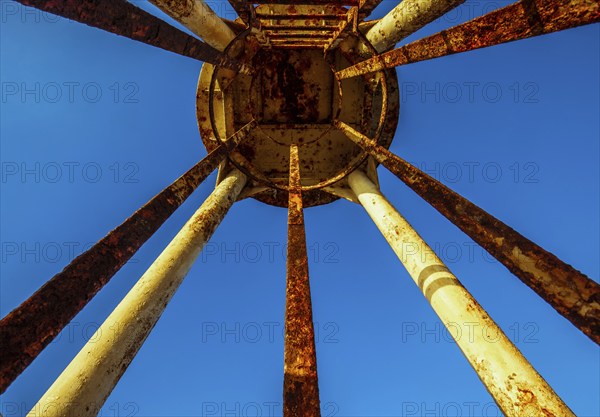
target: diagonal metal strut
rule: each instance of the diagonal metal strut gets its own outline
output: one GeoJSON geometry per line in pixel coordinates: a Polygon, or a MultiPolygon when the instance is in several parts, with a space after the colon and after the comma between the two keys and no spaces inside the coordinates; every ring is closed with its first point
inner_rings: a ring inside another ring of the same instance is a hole
{"type": "Polygon", "coordinates": [[[436,209],[503,264],[524,283],[533,290],[556,310],[595,342],[600,344],[600,285],[520,234],[513,229],[474,204],[386,149],[374,143],[370,139],[343,122],[335,121],[336,127],[341,130],[353,141],[366,151],[436,209]]]}
{"type": "Polygon", "coordinates": [[[88,250],[76,258],[61,272],[57,274],[47,282],[36,292],[0,321],[0,343],[2,347],[0,358],[0,393],[4,392],[7,388],[58,334],[87,304],[187,198],[219,164],[227,155],[228,150],[235,148],[255,125],[254,120],[237,132],[224,144],[218,147],[183,175],[149,201],[124,222],[109,233],[88,250]]]}
{"type": "Polygon", "coordinates": [[[28,6],[116,34],[182,55],[213,64],[225,66],[234,70],[239,70],[241,66],[209,45],[185,33],[130,3],[125,0],[62,0],[58,1],[40,0],[16,0],[24,5],[28,6]]]}
{"type": "Polygon", "coordinates": [[[131,289],[31,410],[26,417],[97,417],[104,404],[151,332],[202,250],[239,196],[247,181],[245,174],[234,169],[217,186],[131,289]]]}
{"type": "Polygon", "coordinates": [[[297,145],[291,145],[290,150],[290,171],[288,217],[287,277],[286,290],[285,335],[284,360],[284,417],[320,417],[320,407],[314,330],[312,311],[304,221],[298,150],[297,145]]]}
{"type": "Polygon", "coordinates": [[[600,22],[600,3],[596,0],[523,0],[462,24],[364,61],[339,71],[336,75],[341,79],[352,77],[380,70],[482,48],[594,23],[600,22]]]}

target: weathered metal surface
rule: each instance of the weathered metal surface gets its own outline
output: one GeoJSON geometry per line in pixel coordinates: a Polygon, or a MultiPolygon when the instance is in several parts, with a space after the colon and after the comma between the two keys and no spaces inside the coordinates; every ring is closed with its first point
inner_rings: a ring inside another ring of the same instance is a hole
{"type": "MultiPolygon", "coordinates": [[[[210,149],[231,131],[253,119],[259,123],[250,138],[232,154],[232,164],[247,174],[252,188],[268,186],[269,190],[256,193],[252,197],[269,204],[286,207],[288,203],[287,187],[289,171],[289,146],[293,143],[301,144],[303,152],[302,166],[305,171],[303,178],[304,203],[306,207],[331,202],[338,197],[317,189],[338,182],[366,159],[366,154],[331,125],[332,118],[338,118],[354,126],[366,126],[373,135],[380,131],[379,143],[388,148],[394,135],[399,109],[397,79],[394,71],[386,71],[386,76],[376,75],[338,82],[333,76],[334,70],[349,66],[361,59],[356,52],[360,39],[350,36],[324,58],[322,49],[297,49],[319,45],[315,40],[294,37],[291,43],[284,37],[282,42],[276,37],[270,41],[278,47],[271,50],[262,48],[252,32],[235,40],[232,45],[240,44],[238,59],[256,70],[251,76],[239,75],[224,88],[219,70],[215,74],[212,66],[204,65],[199,82],[197,98],[198,122],[204,146],[210,149]],[[382,102],[387,102],[387,111],[382,111],[382,102]],[[212,121],[205,114],[213,114],[212,121]]],[[[262,24],[274,24],[267,16],[287,10],[291,12],[284,24],[294,27],[312,27],[318,30],[320,19],[294,18],[314,14],[320,9],[326,15],[334,15],[340,8],[312,6],[259,6],[256,10],[262,24]]]]}
{"type": "Polygon", "coordinates": [[[222,19],[236,35],[237,35],[246,30],[247,28],[246,24],[240,21],[234,21],[224,18],[222,18],[222,19]]]}
{"type": "Polygon", "coordinates": [[[402,0],[399,4],[373,26],[366,35],[367,38],[375,48],[380,53],[393,47],[402,40],[464,2],[466,0],[402,0]]]}
{"type": "Polygon", "coordinates": [[[523,282],[596,343],[600,344],[600,285],[531,241],[474,204],[386,149],[373,143],[368,138],[342,122],[335,122],[336,126],[347,134],[350,139],[362,147],[420,196],[498,260],[523,282]]]}
{"type": "Polygon", "coordinates": [[[202,0],[149,0],[155,5],[203,39],[207,44],[222,52],[228,44],[234,39],[236,35],[222,19],[202,0]]]}
{"type": "Polygon", "coordinates": [[[125,0],[63,0],[59,1],[37,0],[15,0],[26,6],[30,6],[47,12],[141,42],[202,61],[220,65],[234,69],[239,69],[236,63],[227,58],[214,48],[191,36],[173,27],[161,20],[129,3],[125,0]]]}
{"type": "Polygon", "coordinates": [[[385,198],[378,189],[362,171],[356,171],[349,175],[349,184],[363,206],[444,324],[475,371],[506,417],[558,416],[565,417],[575,415],[553,390],[441,260],[410,225],[385,198]]]}
{"type": "MultiPolygon", "coordinates": [[[[313,12],[305,13],[290,11],[289,13],[273,12],[266,9],[262,10],[257,10],[256,13],[257,18],[272,20],[296,20],[300,19],[317,21],[322,19],[333,20],[339,20],[345,18],[347,12],[337,12],[337,13],[322,11],[324,12],[313,12]]],[[[319,23],[314,23],[312,24],[316,25],[319,23]]]]}
{"type": "Polygon", "coordinates": [[[360,0],[301,0],[300,4],[297,0],[253,0],[253,4],[278,5],[295,5],[299,4],[306,5],[312,5],[335,6],[357,6],[360,0]]]}
{"type": "Polygon", "coordinates": [[[269,37],[273,40],[280,38],[287,39],[292,38],[290,39],[299,38],[304,38],[303,41],[313,41],[317,43],[323,42],[323,37],[327,40],[331,38],[332,34],[330,33],[322,33],[318,32],[302,33],[282,31],[277,31],[275,32],[269,33],[269,37]]]}
{"type": "Polygon", "coordinates": [[[240,18],[246,25],[250,25],[255,18],[255,10],[253,5],[244,0],[228,0],[229,3],[236,12],[240,18]]]}
{"type": "Polygon", "coordinates": [[[29,413],[28,417],[39,417],[38,410],[44,410],[43,417],[62,417],[66,416],[89,417],[96,416],[111,392],[131,362],[162,314],[164,310],[196,259],[240,193],[246,182],[245,176],[238,171],[233,171],[225,180],[221,182],[110,315],[29,413]]]}
{"type": "Polygon", "coordinates": [[[223,145],[216,148],[206,157],[143,206],[124,222],[89,249],[75,259],[62,271],[49,280],[35,293],[0,321],[0,342],[2,346],[2,355],[0,355],[0,393],[4,391],[75,316],[158,229],[218,165],[226,157],[227,152],[235,148],[254,126],[253,122],[245,126],[223,145]]]}
{"type": "Polygon", "coordinates": [[[370,72],[473,50],[594,23],[600,22],[600,3],[596,0],[523,0],[470,21],[364,61],[338,72],[339,78],[347,78],[370,72]]]}
{"type": "Polygon", "coordinates": [[[305,31],[314,32],[316,29],[320,32],[330,31],[335,31],[339,29],[339,25],[319,25],[315,23],[314,25],[310,26],[284,25],[269,24],[265,24],[261,25],[261,30],[265,32],[284,31],[290,30],[293,31],[305,31]]]}
{"type": "Polygon", "coordinates": [[[348,10],[348,13],[346,17],[341,23],[338,30],[334,32],[334,33],[330,40],[325,47],[325,53],[331,49],[337,48],[342,41],[346,38],[349,32],[357,33],[358,29],[358,7],[353,7],[348,10]]]}
{"type": "Polygon", "coordinates": [[[314,328],[313,322],[306,240],[303,211],[299,154],[298,145],[292,145],[290,149],[289,180],[288,229],[286,299],[285,325],[283,416],[288,417],[320,417],[320,408],[314,328]]]}
{"type": "MultiPolygon", "coordinates": [[[[334,8],[335,3],[331,4],[316,2],[311,2],[298,6],[294,5],[284,6],[288,2],[271,2],[267,3],[277,3],[262,7],[263,11],[257,15],[260,31],[265,34],[268,41],[264,45],[269,47],[290,49],[290,46],[297,46],[305,48],[312,45],[315,49],[323,48],[319,38],[329,38],[328,45],[337,44],[341,40],[335,40],[344,33],[347,27],[355,29],[357,17],[357,6],[346,9],[338,6],[334,8]],[[305,32],[302,37],[309,39],[303,42],[280,42],[268,42],[283,37],[285,32],[291,30],[297,33],[298,31],[305,32]],[[354,20],[355,25],[347,25],[354,20]],[[287,10],[287,15],[281,12],[287,10]],[[279,21],[286,20],[285,24],[279,21]]],[[[326,51],[332,47],[325,46],[326,51]]]]}

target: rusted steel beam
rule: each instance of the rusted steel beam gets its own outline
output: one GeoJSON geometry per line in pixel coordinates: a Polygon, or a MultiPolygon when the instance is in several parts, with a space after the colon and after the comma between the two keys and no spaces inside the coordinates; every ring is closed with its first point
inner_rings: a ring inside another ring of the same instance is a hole
{"type": "Polygon", "coordinates": [[[228,0],[233,9],[234,9],[243,22],[249,25],[251,21],[255,14],[255,10],[253,5],[244,0],[228,0]]]}
{"type": "Polygon", "coordinates": [[[339,25],[320,25],[304,26],[286,25],[282,25],[262,24],[261,29],[265,32],[269,32],[282,30],[303,31],[314,31],[329,32],[334,31],[339,29],[339,25]]]}
{"type": "Polygon", "coordinates": [[[304,19],[302,20],[313,19],[338,20],[345,17],[347,15],[344,13],[309,13],[287,14],[281,14],[275,13],[271,14],[262,12],[257,12],[256,14],[257,18],[268,20],[291,20],[304,19]]]}
{"type": "Polygon", "coordinates": [[[0,358],[0,393],[4,392],[7,388],[73,318],[77,314],[156,231],[218,165],[226,157],[228,150],[234,149],[255,125],[254,121],[241,129],[224,144],[217,148],[183,175],[149,201],[124,222],[89,249],[75,259],[62,271],[49,280],[36,292],[0,321],[0,343],[2,347],[0,358]]]}
{"type": "Polygon", "coordinates": [[[393,47],[400,41],[448,12],[466,1],[464,0],[403,0],[393,9],[370,29],[366,37],[376,49],[380,53],[393,47]]]}
{"type": "Polygon", "coordinates": [[[295,144],[290,149],[290,165],[288,215],[287,281],[286,286],[285,336],[284,359],[284,388],[283,413],[284,417],[320,417],[320,406],[318,384],[317,368],[308,265],[303,209],[298,148],[295,144]]]}
{"type": "Polygon", "coordinates": [[[288,49],[292,50],[297,49],[323,49],[323,44],[311,44],[307,43],[303,44],[279,44],[275,43],[270,46],[270,48],[275,49],[288,49]]]}
{"type": "Polygon", "coordinates": [[[328,50],[336,48],[346,37],[348,31],[352,31],[356,32],[358,29],[358,7],[351,7],[348,12],[345,20],[340,24],[339,28],[333,35],[333,36],[326,46],[325,45],[324,51],[327,52],[328,50]]]}
{"type": "Polygon", "coordinates": [[[285,48],[289,49],[290,47],[294,47],[304,49],[322,49],[324,44],[304,43],[272,43],[271,46],[273,48],[285,48]]]}
{"type": "Polygon", "coordinates": [[[591,339],[600,345],[600,285],[588,277],[562,261],[493,216],[439,182],[381,146],[375,144],[368,138],[348,125],[340,121],[334,121],[335,126],[382,164],[420,196],[498,260],[525,284],[533,290],[556,310],[591,339]]]}
{"type": "Polygon", "coordinates": [[[299,4],[304,5],[314,5],[337,6],[358,6],[359,0],[300,0],[302,1],[294,0],[254,0],[253,3],[258,4],[270,4],[291,5],[295,5],[299,4]]]}
{"type": "Polygon", "coordinates": [[[380,70],[482,48],[594,23],[600,22],[600,3],[596,0],[523,0],[462,24],[364,61],[338,72],[338,77],[342,79],[380,70]]]}
{"type": "Polygon", "coordinates": [[[247,26],[243,23],[242,23],[224,18],[221,19],[229,26],[229,28],[233,30],[236,35],[237,35],[247,29],[247,26]]]}
{"type": "Polygon", "coordinates": [[[225,66],[234,70],[240,70],[240,66],[217,50],[201,41],[179,30],[128,2],[124,0],[63,0],[59,1],[41,0],[15,0],[25,5],[116,34],[182,55],[213,64],[225,66]]]}
{"type": "Polygon", "coordinates": [[[322,38],[329,39],[331,36],[331,34],[317,33],[305,33],[307,32],[299,33],[279,32],[269,33],[268,35],[271,40],[285,39],[296,38],[305,38],[308,40],[316,38],[322,38]]]}
{"type": "Polygon", "coordinates": [[[214,190],[132,288],[27,415],[27,417],[76,417],[96,417],[110,394],[152,330],[196,259],[243,189],[247,180],[244,174],[234,169],[214,190]]]}
{"type": "Polygon", "coordinates": [[[502,411],[502,415],[509,417],[557,416],[566,417],[576,417],[568,407],[456,277],[406,220],[390,203],[363,171],[355,170],[348,177],[349,186],[376,225],[442,322],[447,326],[448,333],[452,335],[456,343],[502,411]],[[463,330],[467,327],[487,329],[473,332],[466,338],[463,330]]]}
{"type": "Polygon", "coordinates": [[[291,38],[281,38],[271,39],[271,44],[277,45],[284,44],[298,44],[317,45],[324,46],[328,39],[315,39],[299,38],[295,38],[289,37],[291,38]]]}

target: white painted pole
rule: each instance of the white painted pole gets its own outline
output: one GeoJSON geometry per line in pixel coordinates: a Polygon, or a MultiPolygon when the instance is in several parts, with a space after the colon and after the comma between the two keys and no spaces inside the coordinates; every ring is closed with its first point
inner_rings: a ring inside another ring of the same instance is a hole
{"type": "Polygon", "coordinates": [[[403,0],[369,30],[366,35],[367,38],[375,48],[380,53],[394,47],[397,43],[464,2],[466,0],[403,0]]]}
{"type": "Polygon", "coordinates": [[[182,24],[202,39],[211,46],[221,51],[235,38],[235,32],[202,0],[149,0],[155,5],[167,14],[182,24]]]}
{"type": "Polygon", "coordinates": [[[349,185],[365,209],[423,293],[447,328],[489,392],[507,417],[560,416],[575,416],[572,412],[497,325],[405,219],[397,211],[363,172],[356,170],[349,177],[349,185]]]}
{"type": "Polygon", "coordinates": [[[246,176],[234,169],[216,188],[134,286],[29,413],[27,417],[95,417],[151,331],[196,259],[234,202],[246,183],[246,176]]]}

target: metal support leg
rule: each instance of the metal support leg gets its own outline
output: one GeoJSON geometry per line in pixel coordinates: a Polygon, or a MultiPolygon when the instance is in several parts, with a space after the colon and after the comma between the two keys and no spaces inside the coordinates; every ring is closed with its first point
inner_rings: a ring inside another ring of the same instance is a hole
{"type": "Polygon", "coordinates": [[[183,175],[149,201],[126,220],[48,281],[37,291],[0,321],[0,343],[2,350],[0,357],[0,395],[24,371],[41,352],[110,280],[122,267],[221,162],[230,150],[234,149],[256,125],[253,120],[232,135],[225,144],[220,145],[183,175]]]}
{"type": "Polygon", "coordinates": [[[343,79],[394,67],[492,46],[555,32],[589,24],[600,22],[600,3],[595,0],[522,0],[515,3],[451,28],[384,53],[338,71],[336,75],[339,79],[343,79]]]}
{"type": "Polygon", "coordinates": [[[203,39],[206,43],[216,49],[223,51],[228,44],[235,38],[235,34],[231,28],[202,0],[149,0],[155,5],[203,39]]]}
{"type": "Polygon", "coordinates": [[[574,415],[571,411],[458,280],[410,225],[385,198],[362,171],[355,171],[349,177],[349,184],[363,206],[447,328],[489,392],[507,417],[540,416],[548,415],[565,417],[574,415]],[[469,333],[470,337],[460,337],[467,326],[474,330],[469,333]]]}
{"type": "Polygon", "coordinates": [[[63,0],[59,1],[39,0],[15,0],[24,5],[28,6],[116,34],[122,36],[189,57],[216,65],[222,65],[233,70],[247,70],[214,48],[157,18],[125,0],[63,0]]]}
{"type": "Polygon", "coordinates": [[[226,179],[221,182],[105,321],[102,325],[52,385],[28,415],[34,417],[38,415],[38,410],[44,410],[44,417],[62,417],[66,416],[89,417],[96,416],[109,395],[129,365],[154,326],[195,260],[245,185],[246,177],[235,169],[226,179]]]}
{"type": "Polygon", "coordinates": [[[286,301],[285,327],[284,376],[284,417],[320,417],[320,408],[316,356],[308,266],[302,199],[302,193],[300,187],[300,171],[298,157],[298,149],[297,145],[292,145],[290,155],[290,185],[288,209],[288,235],[286,301]]]}
{"type": "Polygon", "coordinates": [[[402,40],[464,2],[466,0],[402,0],[399,4],[380,20],[367,32],[366,37],[379,53],[387,50],[393,47],[402,40]]]}
{"type": "Polygon", "coordinates": [[[343,122],[335,121],[335,125],[352,140],[368,152],[409,187],[493,256],[569,321],[594,341],[600,344],[600,285],[491,215],[455,192],[386,149],[374,143],[368,138],[343,122]]]}

